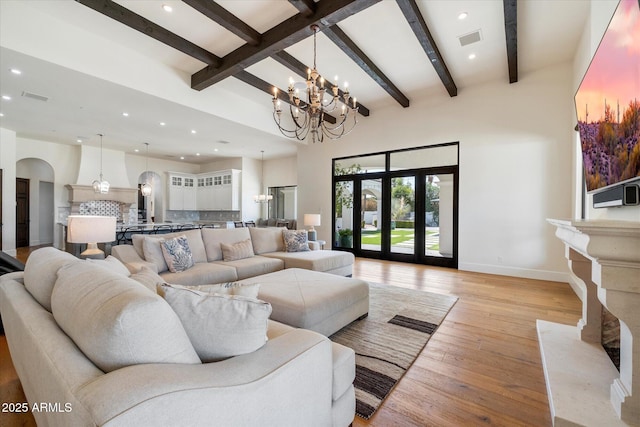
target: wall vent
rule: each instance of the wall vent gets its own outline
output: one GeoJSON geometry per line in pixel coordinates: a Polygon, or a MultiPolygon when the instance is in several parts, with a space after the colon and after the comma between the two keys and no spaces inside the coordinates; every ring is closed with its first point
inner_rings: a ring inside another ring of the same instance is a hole
{"type": "Polygon", "coordinates": [[[461,46],[465,46],[478,42],[482,40],[481,32],[480,30],[476,30],[472,32],[458,37],[461,46]]]}
{"type": "Polygon", "coordinates": [[[32,99],[44,102],[46,102],[50,99],[48,97],[32,93],[25,91],[23,91],[22,94],[23,97],[32,99]]]}

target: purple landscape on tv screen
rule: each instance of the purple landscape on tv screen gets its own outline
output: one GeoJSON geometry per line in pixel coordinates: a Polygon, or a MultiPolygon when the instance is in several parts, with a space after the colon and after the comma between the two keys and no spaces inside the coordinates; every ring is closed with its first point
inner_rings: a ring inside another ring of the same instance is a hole
{"type": "Polygon", "coordinates": [[[575,97],[587,190],[592,191],[640,177],[640,0],[621,0],[593,58],[575,97]]]}

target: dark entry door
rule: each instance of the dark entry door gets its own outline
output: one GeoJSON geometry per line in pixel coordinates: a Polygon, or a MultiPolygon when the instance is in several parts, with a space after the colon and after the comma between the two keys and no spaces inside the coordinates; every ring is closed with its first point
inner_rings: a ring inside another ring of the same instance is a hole
{"type": "Polygon", "coordinates": [[[20,178],[16,178],[16,248],[29,246],[29,179],[20,178]]]}

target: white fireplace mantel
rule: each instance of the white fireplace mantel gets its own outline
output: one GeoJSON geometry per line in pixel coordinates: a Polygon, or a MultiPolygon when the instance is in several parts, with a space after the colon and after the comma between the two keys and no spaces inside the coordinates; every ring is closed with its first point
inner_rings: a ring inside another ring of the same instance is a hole
{"type": "Polygon", "coordinates": [[[556,236],[565,243],[566,249],[565,253],[572,271],[584,285],[582,318],[575,327],[538,320],[537,328],[554,426],[579,425],[640,426],[640,222],[588,220],[572,221],[547,219],[556,229],[556,236]],[[616,370],[600,343],[602,304],[620,320],[620,373],[616,370]]]}

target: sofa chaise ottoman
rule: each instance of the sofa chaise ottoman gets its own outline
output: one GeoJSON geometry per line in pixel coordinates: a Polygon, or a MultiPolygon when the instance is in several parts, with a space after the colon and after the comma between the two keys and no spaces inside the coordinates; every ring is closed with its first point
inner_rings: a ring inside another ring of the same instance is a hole
{"type": "Polygon", "coordinates": [[[291,268],[254,277],[241,281],[248,284],[256,283],[260,284],[259,298],[270,303],[272,307],[271,319],[285,324],[314,331],[329,336],[355,320],[367,315],[369,308],[369,287],[367,282],[361,280],[308,270],[296,268],[291,268]]]}

